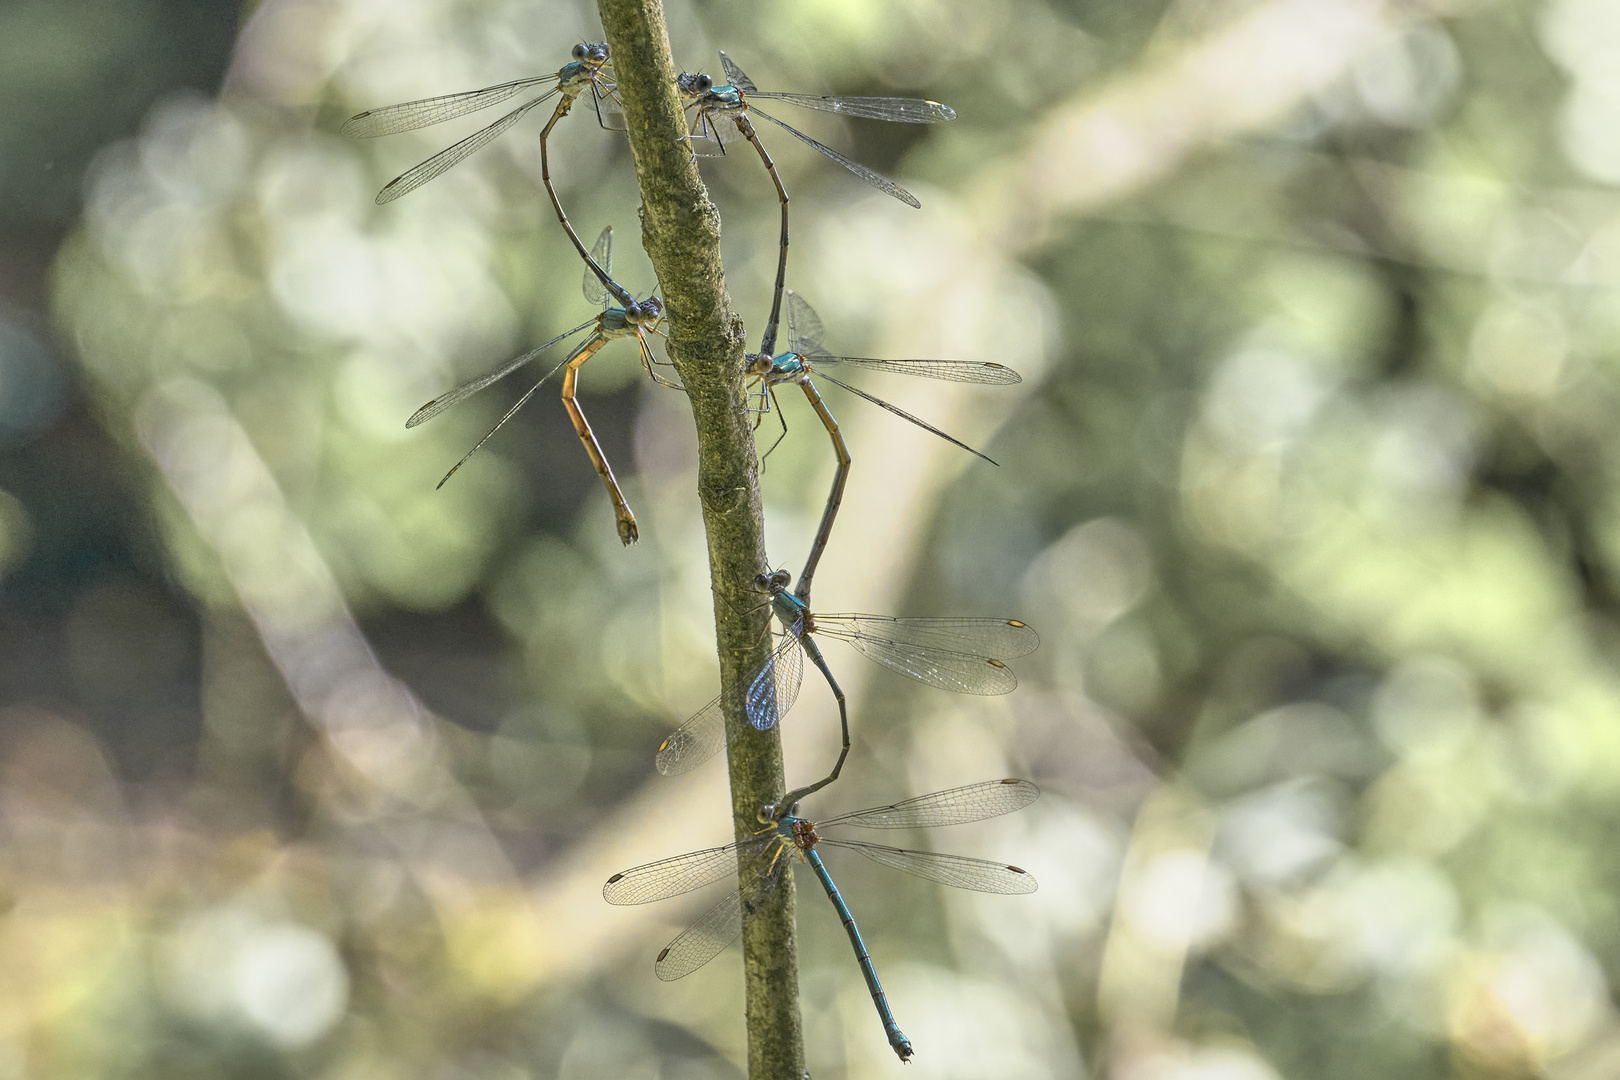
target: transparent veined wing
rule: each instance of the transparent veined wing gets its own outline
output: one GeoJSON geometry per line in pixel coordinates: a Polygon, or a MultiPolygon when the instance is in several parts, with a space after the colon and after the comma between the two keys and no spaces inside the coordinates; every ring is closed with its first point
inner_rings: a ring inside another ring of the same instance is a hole
{"type": "Polygon", "coordinates": [[[810,356],[823,356],[822,343],[825,331],[822,321],[809,302],[794,290],[786,290],[790,347],[794,352],[810,356]]]}
{"type": "Polygon", "coordinates": [[[556,94],[554,89],[515,109],[488,126],[435,155],[392,180],[380,190],[374,201],[378,204],[385,204],[408,194],[454,166],[503,133],[527,112],[556,94]]]}
{"type": "Polygon", "coordinates": [[[762,117],[787,131],[795,137],[841,165],[862,179],[886,193],[915,208],[920,208],[920,202],[909,192],[869,169],[847,158],[809,136],[765,113],[757,108],[750,108],[751,113],[762,117]]]}
{"type": "Polygon", "coordinates": [[[995,460],[920,418],[886,401],[838,379],[822,371],[821,376],[824,380],[884,409],[914,425],[935,435],[957,446],[994,465],[1000,465],[995,460]]]}
{"type": "MultiPolygon", "coordinates": [[[[701,968],[740,935],[743,894],[733,888],[663,949],[655,960],[654,971],[662,981],[673,981],[701,968]]],[[[758,904],[777,884],[788,861],[785,857],[774,862],[762,876],[751,881],[747,887],[748,904],[758,904]]]]}
{"type": "Polygon", "coordinates": [[[733,889],[667,945],[655,959],[654,968],[656,976],[663,981],[677,980],[701,968],[722,951],[741,934],[741,894],[733,889]]]}
{"type": "Polygon", "coordinates": [[[724,719],[718,695],[672,733],[659,748],[655,760],[656,769],[662,774],[668,776],[680,775],[693,769],[716,755],[725,745],[724,719]]]}
{"type": "Polygon", "coordinates": [[[1021,376],[1014,370],[998,363],[954,360],[910,359],[893,360],[831,356],[823,347],[824,325],[812,306],[795,290],[787,290],[789,341],[792,351],[815,359],[817,366],[841,365],[962,383],[1009,385],[1021,382],[1021,376]]]}
{"type": "Polygon", "coordinates": [[[889,805],[841,814],[816,823],[817,830],[843,825],[885,829],[939,827],[979,821],[1017,811],[1033,803],[1039,797],[1039,789],[1033,782],[1020,779],[1004,779],[963,786],[916,797],[889,805]]]}
{"type": "MultiPolygon", "coordinates": [[[[408,419],[405,426],[409,429],[435,417],[452,406],[526,365],[552,346],[588,328],[597,321],[593,318],[551,339],[540,346],[507,362],[491,372],[464,383],[427,403],[408,419]]],[[[561,365],[545,375],[541,382],[547,379],[559,369],[561,365]]]]}
{"type": "Polygon", "coordinates": [[[752,98],[784,102],[811,109],[854,117],[904,123],[933,123],[954,120],[956,115],[953,109],[941,103],[924,99],[889,97],[844,97],[774,92],[759,92],[748,88],[752,98]]]}
{"type": "MultiPolygon", "coordinates": [[[[592,257],[607,276],[612,277],[613,234],[611,225],[604,228],[592,248],[592,257]]],[[[609,295],[604,285],[588,264],[583,274],[582,289],[586,299],[605,309],[609,301],[609,295]]]]}
{"type": "Polygon", "coordinates": [[[730,59],[725,52],[720,50],[719,54],[724,72],[729,84],[747,93],[756,93],[756,87],[752,81],[735,62],[730,59]]]}
{"type": "Polygon", "coordinates": [[[752,849],[775,838],[770,835],[763,835],[757,838],[693,852],[642,865],[613,875],[604,885],[603,894],[607,902],[619,905],[638,905],[686,893],[729,876],[735,879],[740,848],[752,849]]]}
{"type": "Polygon", "coordinates": [[[423,128],[498,104],[538,85],[557,82],[558,76],[554,74],[518,80],[481,89],[425,98],[358,113],[341,125],[340,134],[350,138],[371,138],[423,128]]]}
{"type": "Polygon", "coordinates": [[[1022,656],[1038,645],[1038,637],[1024,624],[1005,620],[954,618],[901,618],[859,615],[816,615],[814,633],[841,638],[878,663],[930,685],[960,693],[995,695],[1008,693],[1018,685],[1016,677],[1000,658],[1022,656]]]}
{"type": "Polygon", "coordinates": [[[617,83],[611,79],[599,79],[592,82],[593,103],[599,126],[608,131],[627,131],[622,104],[617,94],[617,83]]]}
{"type": "Polygon", "coordinates": [[[952,651],[1008,660],[1028,655],[1039,647],[1040,638],[1033,628],[1018,620],[970,617],[900,617],[836,613],[815,615],[815,631],[850,640],[861,639],[881,640],[915,645],[920,648],[952,651]]]}
{"type": "Polygon", "coordinates": [[[986,385],[1013,385],[1021,382],[1021,376],[1014,369],[992,362],[922,359],[879,359],[855,357],[838,357],[823,354],[814,356],[817,366],[840,365],[904,375],[930,378],[942,381],[986,385]]]}
{"type": "Polygon", "coordinates": [[[799,639],[803,631],[802,620],[794,623],[785,634],[785,638],[751,682],[745,697],[746,714],[754,728],[763,731],[775,727],[795,702],[802,682],[803,664],[803,650],[799,639]]]}
{"type": "Polygon", "coordinates": [[[1002,894],[1025,894],[1035,892],[1039,884],[1027,871],[1012,865],[929,851],[901,849],[851,840],[822,838],[818,845],[853,850],[876,862],[918,877],[953,887],[980,892],[1002,894]]]}
{"type": "Polygon", "coordinates": [[[701,108],[694,121],[689,143],[694,155],[709,157],[725,155],[727,147],[741,137],[740,130],[727,111],[710,108],[701,108]]]}
{"type": "Polygon", "coordinates": [[[598,334],[594,334],[586,339],[536,382],[503,414],[483,437],[444,475],[436,486],[436,490],[442,488],[449,480],[509,420],[517,413],[551,376],[588,349],[594,351],[604,339],[598,334]]]}

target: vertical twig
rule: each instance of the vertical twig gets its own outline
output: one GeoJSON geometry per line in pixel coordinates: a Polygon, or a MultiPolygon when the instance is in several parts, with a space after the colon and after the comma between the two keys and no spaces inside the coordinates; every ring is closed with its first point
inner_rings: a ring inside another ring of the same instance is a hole
{"type": "MultiPolygon", "coordinates": [[[[759,830],[758,811],[786,793],[778,732],[757,732],[745,720],[743,701],[748,678],[767,660],[770,610],[752,584],[756,575],[767,570],[757,464],[742,378],[745,335],[741,320],[732,312],[720,258],[720,223],[686,144],[684,114],[674,85],[676,75],[660,0],[598,0],[623,105],[642,198],[643,243],[661,283],[670,327],[669,351],[689,395],[696,425],[699,455],[698,490],[707,534],[727,735],[734,829],[739,838],[759,830]]],[[[750,1080],[802,1080],[804,1059],[799,1010],[792,874],[783,874],[780,885],[743,909],[746,1006],[750,1080]]],[[[745,898],[758,895],[745,884],[763,868],[745,862],[739,869],[745,898]]]]}

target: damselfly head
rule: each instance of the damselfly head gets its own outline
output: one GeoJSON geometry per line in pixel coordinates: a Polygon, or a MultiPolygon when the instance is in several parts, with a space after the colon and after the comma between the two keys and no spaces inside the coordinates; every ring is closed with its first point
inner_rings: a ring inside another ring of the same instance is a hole
{"type": "Polygon", "coordinates": [[[792,574],[784,568],[768,574],[762,573],[756,576],[755,583],[758,588],[773,593],[778,593],[784,591],[791,584],[792,574]]]}
{"type": "Polygon", "coordinates": [[[581,42],[572,47],[571,54],[574,61],[588,63],[591,67],[598,68],[605,64],[609,55],[607,42],[595,43],[585,43],[581,42]]]}
{"type": "Polygon", "coordinates": [[[704,73],[691,73],[683,72],[677,76],[677,88],[682,95],[688,98],[696,98],[710,91],[714,85],[711,76],[704,73]]]}
{"type": "Polygon", "coordinates": [[[650,296],[637,302],[633,302],[625,308],[625,317],[627,322],[637,326],[654,326],[660,321],[662,314],[662,303],[656,296],[650,296]]]}
{"type": "Polygon", "coordinates": [[[769,374],[772,368],[772,358],[764,354],[746,354],[744,373],[749,376],[763,377],[769,374]]]}

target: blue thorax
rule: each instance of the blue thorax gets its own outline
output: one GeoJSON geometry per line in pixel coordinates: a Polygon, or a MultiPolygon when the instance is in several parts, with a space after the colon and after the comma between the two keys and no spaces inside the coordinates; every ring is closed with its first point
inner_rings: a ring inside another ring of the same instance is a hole
{"type": "Polygon", "coordinates": [[[559,72],[559,86],[563,93],[570,96],[578,96],[590,84],[598,69],[584,62],[574,61],[565,65],[559,72]]]}
{"type": "Polygon", "coordinates": [[[801,621],[807,622],[809,610],[806,603],[787,590],[775,592],[772,598],[773,609],[777,617],[785,628],[790,628],[801,621]]]}
{"type": "Polygon", "coordinates": [[[789,382],[797,382],[809,374],[809,370],[805,365],[803,356],[794,352],[786,352],[771,358],[768,370],[763,373],[766,383],[773,386],[789,382]]]}
{"type": "Polygon", "coordinates": [[[744,92],[734,85],[714,86],[705,97],[703,103],[705,107],[719,109],[741,109],[746,107],[744,92]]]}

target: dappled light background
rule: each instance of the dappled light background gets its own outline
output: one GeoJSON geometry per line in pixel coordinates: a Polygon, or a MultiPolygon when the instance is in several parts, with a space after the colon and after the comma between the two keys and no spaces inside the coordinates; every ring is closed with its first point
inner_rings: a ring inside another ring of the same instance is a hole
{"type": "MultiPolygon", "coordinates": [[[[1044,796],[1024,813],[907,841],[1026,866],[1042,884],[1032,897],[964,895],[829,855],[926,1076],[1159,1080],[1614,1077],[1620,1033],[1610,991],[1620,963],[1620,458],[1615,441],[1620,305],[1620,9],[1610,0],[918,0],[670,3],[677,64],[711,72],[722,47],[766,90],[930,96],[957,108],[955,123],[924,128],[780,114],[918,194],[916,212],[771,129],[762,131],[793,197],[791,285],[817,305],[835,354],[997,360],[1025,374],[1017,388],[860,383],[994,456],[992,467],[832,387],[856,465],[815,599],[827,611],[1019,617],[1043,635],[1007,698],[959,698],[907,682],[834,643],[826,651],[853,703],[855,748],[842,780],[803,808],[811,818],[997,776],[1029,776],[1044,796]]],[[[439,491],[434,483],[528,386],[520,375],[410,432],[403,422],[423,401],[593,314],[539,181],[539,115],[403,201],[375,207],[377,188],[485,119],[357,144],[336,130],[356,110],[556,71],[575,42],[601,37],[592,5],[551,0],[270,0],[240,8],[175,0],[20,0],[0,20],[0,554],[0,1077],[737,1078],[746,1059],[737,951],[673,985],[654,979],[651,959],[713,896],[619,910],[599,895],[613,870],[730,839],[721,764],[669,780],[652,769],[659,740],[715,693],[717,671],[688,403],[643,377],[628,344],[610,344],[582,370],[582,399],[641,523],[642,543],[621,550],[605,495],[549,387],[439,491]]],[[[808,1065],[817,1079],[899,1074],[835,915],[808,877],[799,904],[808,1065]]],[[[583,109],[557,128],[551,171],[582,235],[616,227],[616,277],[650,292],[628,147],[583,109]]],[[[768,302],[777,234],[776,195],[748,148],[701,165],[723,217],[728,283],[756,343],[768,302]]],[[[788,432],[763,475],[772,561],[798,569],[833,471],[825,437],[801,399],[780,395],[788,432]]],[[[784,728],[791,782],[820,776],[836,747],[836,712],[814,675],[784,728]]]]}

